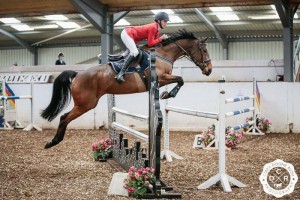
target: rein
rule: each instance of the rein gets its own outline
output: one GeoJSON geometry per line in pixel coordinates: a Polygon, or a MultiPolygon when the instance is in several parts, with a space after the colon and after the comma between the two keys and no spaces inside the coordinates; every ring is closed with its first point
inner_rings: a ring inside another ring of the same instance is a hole
{"type": "MultiPolygon", "coordinates": [[[[210,60],[206,60],[202,59],[202,62],[199,62],[193,58],[192,54],[191,54],[188,52],[181,46],[175,42],[173,43],[177,45],[177,47],[179,47],[184,53],[184,55],[179,58],[179,59],[183,57],[185,57],[192,62],[193,62],[198,66],[200,66],[208,63],[212,60],[208,59],[210,60]]],[[[198,47],[198,48],[201,52],[201,53],[203,59],[203,51],[199,43],[198,47]]],[[[199,42],[199,40],[197,41],[199,42]]]]}

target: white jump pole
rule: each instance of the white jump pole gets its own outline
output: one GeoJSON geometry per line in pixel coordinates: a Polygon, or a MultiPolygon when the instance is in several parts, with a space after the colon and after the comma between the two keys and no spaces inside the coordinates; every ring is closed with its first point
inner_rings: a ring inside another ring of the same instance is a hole
{"type": "MultiPolygon", "coordinates": [[[[164,149],[161,151],[160,156],[161,159],[166,158],[167,162],[172,162],[172,157],[174,157],[176,159],[182,159],[184,158],[180,156],[174,152],[170,150],[170,145],[169,136],[170,138],[169,129],[169,120],[168,111],[167,109],[165,113],[164,124],[164,149]]],[[[165,102],[165,108],[167,108],[168,104],[168,99],[166,99],[165,102]]],[[[166,85],[166,89],[167,91],[167,87],[166,85]]]]}
{"type": "Polygon", "coordinates": [[[26,131],[31,131],[33,128],[37,130],[38,131],[42,131],[42,129],[38,126],[34,124],[33,120],[34,118],[33,119],[34,115],[33,117],[34,113],[34,105],[33,101],[34,91],[33,83],[30,84],[31,88],[31,97],[28,99],[30,99],[31,107],[31,117],[30,124],[26,126],[23,130],[26,131]]]}
{"type": "Polygon", "coordinates": [[[198,186],[198,189],[206,189],[215,184],[220,181],[222,186],[225,192],[232,192],[231,188],[230,183],[237,186],[238,187],[246,187],[246,185],[237,180],[233,177],[230,176],[226,174],[226,153],[225,148],[226,150],[225,143],[225,122],[226,118],[225,107],[225,91],[221,89],[219,96],[220,103],[219,104],[219,132],[216,134],[219,134],[218,140],[219,142],[219,146],[218,150],[219,154],[219,165],[218,163],[219,170],[218,174],[217,174],[198,186]]]}

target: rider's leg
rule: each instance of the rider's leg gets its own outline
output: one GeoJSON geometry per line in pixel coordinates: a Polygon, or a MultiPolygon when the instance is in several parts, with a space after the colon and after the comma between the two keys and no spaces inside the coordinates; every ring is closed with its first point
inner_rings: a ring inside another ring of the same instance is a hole
{"type": "Polygon", "coordinates": [[[135,58],[139,53],[139,52],[133,39],[127,34],[126,30],[123,30],[121,33],[121,38],[126,47],[129,49],[130,53],[126,59],[125,60],[122,66],[120,71],[115,78],[119,83],[123,82],[125,81],[123,77],[124,74],[129,67],[130,64],[135,58]]]}
{"type": "Polygon", "coordinates": [[[127,57],[128,56],[130,52],[129,53],[129,49],[125,48],[127,49],[122,53],[123,58],[127,57]]]}

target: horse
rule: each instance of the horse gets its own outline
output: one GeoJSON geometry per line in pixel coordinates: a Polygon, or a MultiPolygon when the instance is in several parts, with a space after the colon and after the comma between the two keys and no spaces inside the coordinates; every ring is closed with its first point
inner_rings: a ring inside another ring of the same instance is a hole
{"type": "MultiPolygon", "coordinates": [[[[72,95],[74,106],[71,111],[66,113],[61,116],[57,131],[52,141],[46,143],[45,149],[55,146],[63,140],[67,126],[70,122],[83,114],[96,107],[100,98],[106,94],[126,94],[147,92],[146,84],[137,73],[125,74],[124,76],[125,82],[120,84],[115,79],[116,73],[112,68],[111,63],[94,66],[82,72],[77,72],[70,70],[63,71],[55,80],[53,86],[53,90],[51,100],[49,104],[41,113],[41,117],[51,122],[69,103],[72,95]]],[[[170,92],[164,91],[159,98],[163,99],[174,98],[180,89],[184,84],[183,77],[172,75],[173,62],[182,57],[186,57],[202,70],[202,74],[209,76],[212,70],[212,66],[205,42],[207,38],[196,38],[193,33],[188,32],[183,29],[174,33],[168,38],[155,47],[156,60],[155,62],[159,85],[161,87],[169,84],[178,83],[170,92]]],[[[145,76],[149,81],[150,77],[149,70],[145,70],[145,76]]]]}

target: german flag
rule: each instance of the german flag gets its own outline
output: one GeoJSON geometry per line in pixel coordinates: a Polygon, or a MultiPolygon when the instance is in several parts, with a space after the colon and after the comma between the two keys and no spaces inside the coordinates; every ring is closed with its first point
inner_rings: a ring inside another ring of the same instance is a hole
{"type": "Polygon", "coordinates": [[[260,94],[257,82],[256,80],[256,98],[257,106],[260,112],[260,94]]]}
{"type": "MultiPolygon", "coordinates": [[[[5,95],[3,96],[7,95],[5,96],[15,96],[15,95],[11,88],[9,87],[7,83],[5,83],[5,95]]],[[[11,99],[13,100],[8,100],[9,103],[13,110],[14,108],[15,110],[16,105],[15,107],[15,100],[11,99]]]]}

